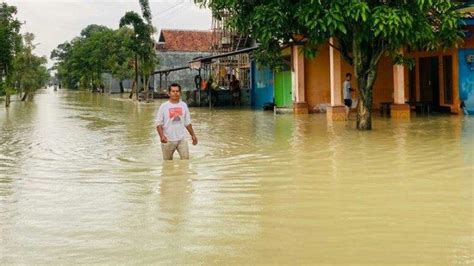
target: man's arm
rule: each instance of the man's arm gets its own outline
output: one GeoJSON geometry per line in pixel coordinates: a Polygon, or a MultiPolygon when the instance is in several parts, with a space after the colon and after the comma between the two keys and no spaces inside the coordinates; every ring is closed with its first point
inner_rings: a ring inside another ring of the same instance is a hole
{"type": "Polygon", "coordinates": [[[186,127],[187,130],[191,136],[192,137],[193,145],[197,145],[198,141],[193,129],[192,124],[188,124],[186,127]]]}
{"type": "Polygon", "coordinates": [[[163,125],[158,125],[157,127],[157,131],[160,137],[161,144],[162,143],[167,143],[167,139],[165,135],[164,134],[163,129],[163,125]]]}
{"type": "Polygon", "coordinates": [[[155,121],[156,127],[156,129],[159,135],[161,143],[167,143],[167,138],[164,133],[164,129],[163,128],[165,119],[164,118],[164,114],[163,105],[161,105],[157,112],[155,121]]]}

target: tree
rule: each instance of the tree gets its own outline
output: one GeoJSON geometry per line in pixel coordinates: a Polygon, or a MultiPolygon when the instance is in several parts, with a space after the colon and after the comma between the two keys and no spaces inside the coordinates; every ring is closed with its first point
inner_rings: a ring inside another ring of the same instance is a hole
{"type": "Polygon", "coordinates": [[[115,31],[104,26],[94,25],[89,25],[81,31],[81,35],[75,38],[70,42],[65,42],[52,51],[51,55],[51,59],[55,60],[54,68],[58,71],[58,76],[65,85],[70,88],[74,88],[78,84],[83,88],[95,90],[102,85],[102,81],[101,77],[103,73],[110,71],[109,66],[109,59],[113,54],[113,49],[115,38],[115,31]]]}
{"type": "MultiPolygon", "coordinates": [[[[135,79],[135,83],[138,87],[138,73],[139,71],[144,81],[143,84],[147,97],[148,97],[148,86],[149,78],[154,70],[155,69],[156,59],[154,47],[155,42],[152,37],[154,30],[152,23],[152,18],[148,0],[139,0],[145,22],[140,15],[132,11],[127,12],[120,20],[120,27],[131,26],[135,34],[132,39],[133,41],[131,48],[135,53],[136,58],[135,63],[136,70],[135,79]]],[[[137,89],[137,101],[138,99],[138,91],[137,89]]],[[[133,90],[130,96],[132,98],[133,90]]]]}
{"type": "Polygon", "coordinates": [[[102,85],[102,73],[111,73],[114,78],[120,80],[121,90],[123,92],[122,80],[127,79],[131,79],[133,75],[133,60],[134,56],[133,47],[135,43],[133,40],[135,33],[130,29],[126,27],[115,30],[102,26],[93,24],[88,26],[81,31],[80,35],[69,42],[62,43],[55,49],[51,52],[51,59],[55,60],[54,69],[56,69],[58,77],[65,87],[74,88],[78,85],[82,88],[95,90],[102,85]]]}
{"type": "Polygon", "coordinates": [[[130,48],[132,44],[132,39],[134,32],[130,29],[125,27],[119,29],[114,32],[114,40],[109,44],[112,51],[108,59],[107,64],[113,77],[120,81],[120,89],[121,93],[124,93],[123,80],[132,79],[134,74],[133,69],[133,64],[134,56],[133,52],[130,48]]]}
{"type": "Polygon", "coordinates": [[[16,7],[7,5],[3,1],[0,5],[0,94],[6,94],[6,99],[5,104],[7,108],[10,103],[10,96],[14,91],[11,77],[14,58],[19,49],[21,40],[21,36],[19,32],[21,24],[15,17],[17,11],[16,7]]]}
{"type": "Polygon", "coordinates": [[[353,66],[358,85],[358,89],[361,100],[357,114],[357,128],[361,130],[369,130],[373,127],[371,122],[373,86],[377,76],[377,67],[381,57],[385,55],[391,56],[394,64],[409,63],[409,59],[399,52],[406,47],[423,50],[433,50],[454,45],[463,37],[459,27],[460,14],[455,10],[455,4],[450,0],[280,0],[194,0],[198,4],[210,7],[216,17],[224,15],[229,16],[229,25],[241,32],[248,34],[260,43],[257,56],[259,62],[274,66],[281,62],[280,48],[284,44],[294,42],[294,35],[303,35],[305,43],[304,51],[306,56],[314,56],[317,52],[318,47],[332,37],[336,40],[336,48],[340,50],[344,60],[353,66]]]}
{"type": "Polygon", "coordinates": [[[20,50],[15,57],[13,67],[13,76],[12,78],[15,82],[17,84],[22,101],[33,98],[34,92],[44,86],[49,80],[50,76],[45,65],[48,60],[44,57],[40,57],[33,54],[33,50],[35,49],[35,45],[33,44],[34,36],[32,33],[26,33],[23,37],[23,43],[20,50]]]}
{"type": "Polygon", "coordinates": [[[56,70],[56,76],[58,81],[65,87],[70,88],[74,88],[77,83],[79,82],[79,78],[72,75],[70,60],[72,54],[72,50],[73,44],[69,42],[65,42],[58,45],[57,48],[52,51],[50,58],[52,60],[54,60],[54,64],[51,70],[56,70]]]}

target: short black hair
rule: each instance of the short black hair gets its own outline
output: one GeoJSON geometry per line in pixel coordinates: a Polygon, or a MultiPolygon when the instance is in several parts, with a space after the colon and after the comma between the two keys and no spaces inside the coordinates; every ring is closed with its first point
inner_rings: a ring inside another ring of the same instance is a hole
{"type": "Polygon", "coordinates": [[[350,77],[349,76],[351,77],[353,75],[350,73],[346,73],[346,77],[350,77]]]}
{"type": "Polygon", "coordinates": [[[168,88],[168,92],[170,92],[172,87],[178,87],[180,92],[181,92],[182,88],[180,87],[182,86],[177,83],[173,83],[171,84],[170,84],[168,88]]]}

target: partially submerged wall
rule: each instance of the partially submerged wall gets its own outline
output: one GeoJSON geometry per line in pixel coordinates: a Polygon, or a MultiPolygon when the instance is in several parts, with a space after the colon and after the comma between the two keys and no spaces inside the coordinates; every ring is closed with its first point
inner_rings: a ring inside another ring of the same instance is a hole
{"type": "MultiPolygon", "coordinates": [[[[198,52],[164,52],[158,51],[157,56],[159,61],[159,65],[156,71],[181,67],[190,65],[187,63],[197,57],[203,57],[210,56],[210,53],[198,52]]],[[[195,87],[194,78],[199,72],[195,70],[188,69],[184,70],[181,70],[170,73],[167,78],[167,83],[166,85],[165,79],[165,75],[162,75],[162,88],[166,90],[166,86],[172,83],[178,83],[182,86],[183,90],[193,90],[195,87]]],[[[155,77],[155,84],[156,91],[159,91],[160,79],[160,75],[156,74],[155,77]]]]}

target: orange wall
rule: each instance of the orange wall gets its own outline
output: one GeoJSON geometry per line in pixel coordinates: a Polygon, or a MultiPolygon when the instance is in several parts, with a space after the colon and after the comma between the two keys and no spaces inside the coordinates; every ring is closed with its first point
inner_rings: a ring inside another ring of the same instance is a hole
{"type": "MultiPolygon", "coordinates": [[[[466,38],[462,46],[464,48],[474,48],[474,36],[469,37],[471,38],[466,38]]],[[[474,33],[474,26],[467,26],[466,29],[467,30],[471,32],[472,33],[474,33]]]]}
{"type": "Polygon", "coordinates": [[[469,38],[471,39],[466,39],[462,47],[465,48],[474,48],[474,38],[469,38]]]}
{"type": "MultiPolygon", "coordinates": [[[[330,104],[330,83],[329,50],[329,44],[321,45],[319,53],[314,59],[305,59],[305,99],[309,106],[309,112],[317,110],[320,104],[330,104]]],[[[377,78],[374,85],[373,96],[373,109],[379,109],[381,102],[393,102],[393,97],[394,81],[392,60],[388,57],[382,57],[379,63],[377,73],[377,78]]],[[[435,52],[415,52],[410,54],[416,61],[419,57],[453,55],[453,94],[454,100],[453,104],[444,104],[444,98],[442,94],[445,91],[440,87],[440,93],[441,105],[450,106],[453,112],[457,112],[458,101],[458,78],[457,55],[457,49],[449,49],[445,51],[435,52]]],[[[358,98],[357,93],[358,85],[351,66],[343,60],[341,68],[341,80],[344,81],[346,73],[352,73],[353,76],[352,85],[357,90],[353,95],[354,100],[358,98]]],[[[409,80],[408,69],[405,70],[405,99],[409,100],[409,80]]],[[[464,47],[469,47],[474,46],[474,42],[472,39],[464,42],[464,47]]],[[[418,77],[416,83],[417,90],[419,90],[418,77]]],[[[440,68],[440,75],[442,75],[442,65],[440,68]]],[[[440,86],[442,85],[442,80],[440,76],[440,86]]]]}
{"type": "MultiPolygon", "coordinates": [[[[377,71],[377,77],[376,81],[374,85],[373,94],[373,108],[378,109],[381,102],[393,102],[394,79],[393,72],[393,67],[392,60],[388,57],[383,56],[380,60],[377,71]]],[[[407,98],[407,95],[404,96],[407,98]]]]}
{"type": "Polygon", "coordinates": [[[322,45],[317,56],[312,59],[305,59],[305,98],[309,108],[310,113],[321,104],[326,103],[324,104],[330,103],[330,85],[329,52],[329,44],[324,44],[326,45],[322,45]]]}
{"type": "MultiPolygon", "coordinates": [[[[325,44],[320,48],[317,56],[312,59],[305,59],[305,98],[311,112],[318,109],[319,104],[330,104],[330,78],[329,55],[329,45],[325,44]]],[[[374,108],[377,109],[380,102],[388,102],[393,100],[393,69],[389,58],[382,58],[378,68],[378,74],[374,89],[374,108]]],[[[344,81],[346,73],[350,73],[353,75],[352,86],[357,90],[357,80],[355,79],[352,67],[347,63],[343,59],[341,69],[341,80],[344,81]]],[[[357,99],[357,92],[355,92],[352,97],[357,99]]]]}

